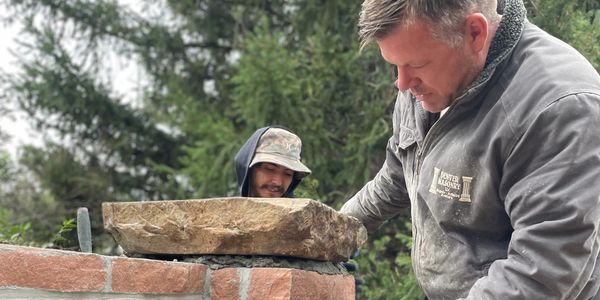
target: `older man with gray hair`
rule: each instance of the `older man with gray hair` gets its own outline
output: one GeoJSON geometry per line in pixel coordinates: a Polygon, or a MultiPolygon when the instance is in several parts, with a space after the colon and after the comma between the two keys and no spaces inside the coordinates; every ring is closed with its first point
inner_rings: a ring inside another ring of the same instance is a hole
{"type": "Polygon", "coordinates": [[[398,94],[393,115],[393,133],[388,142],[386,160],[378,174],[344,205],[340,211],[358,218],[371,231],[406,208],[411,210],[413,239],[412,260],[417,279],[429,299],[600,299],[600,76],[587,60],[573,48],[528,22],[522,0],[491,1],[481,0],[365,0],[359,17],[359,33],[364,45],[373,41],[379,46],[382,57],[396,69],[398,94]]]}

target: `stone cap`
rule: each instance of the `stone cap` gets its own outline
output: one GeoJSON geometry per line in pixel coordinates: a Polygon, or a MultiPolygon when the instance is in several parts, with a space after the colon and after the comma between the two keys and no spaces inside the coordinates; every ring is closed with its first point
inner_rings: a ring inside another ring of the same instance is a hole
{"type": "Polygon", "coordinates": [[[136,202],[105,202],[102,206],[104,226],[127,253],[136,254],[179,254],[190,255],[213,254],[244,255],[271,255],[297,257],[325,261],[345,261],[367,240],[367,232],[364,226],[355,218],[339,213],[335,210],[315,200],[303,198],[258,198],[233,197],[204,199],[136,202]]]}

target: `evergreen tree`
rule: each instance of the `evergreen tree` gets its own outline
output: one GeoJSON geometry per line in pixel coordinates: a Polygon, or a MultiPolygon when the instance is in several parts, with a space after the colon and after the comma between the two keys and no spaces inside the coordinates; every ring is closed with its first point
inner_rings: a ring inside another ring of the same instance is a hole
{"type": "Polygon", "coordinates": [[[532,22],[557,37],[568,43],[581,52],[594,66],[596,70],[600,70],[600,2],[593,0],[529,0],[527,2],[529,17],[532,22]]]}
{"type": "MultiPolygon", "coordinates": [[[[336,208],[372,178],[383,162],[385,145],[391,133],[390,120],[395,95],[393,66],[385,65],[375,45],[358,54],[356,23],[361,1],[317,0],[263,1],[182,0],[149,1],[144,9],[134,11],[114,1],[70,0],[7,0],[5,6],[12,14],[11,20],[23,25],[23,38],[19,49],[21,65],[19,74],[3,74],[1,78],[4,99],[14,99],[40,131],[55,134],[59,139],[48,138],[44,146],[23,148],[22,165],[37,178],[41,197],[36,196],[29,202],[54,204],[64,219],[74,215],[78,206],[90,208],[96,246],[104,240],[100,217],[100,202],[200,198],[235,194],[233,157],[246,138],[257,128],[272,124],[284,125],[297,133],[303,140],[303,160],[314,171],[303,183],[296,194],[318,200],[336,208]],[[133,105],[112,90],[116,82],[104,75],[111,54],[135,61],[142,68],[147,79],[138,86],[143,92],[133,105]]],[[[370,238],[357,260],[365,283],[363,295],[370,299],[393,298],[416,299],[424,298],[411,272],[409,255],[411,244],[407,215],[402,215],[384,226],[370,238]]],[[[598,44],[600,17],[597,1],[528,0],[528,6],[531,20],[579,49],[598,69],[600,61],[598,44]]]]}

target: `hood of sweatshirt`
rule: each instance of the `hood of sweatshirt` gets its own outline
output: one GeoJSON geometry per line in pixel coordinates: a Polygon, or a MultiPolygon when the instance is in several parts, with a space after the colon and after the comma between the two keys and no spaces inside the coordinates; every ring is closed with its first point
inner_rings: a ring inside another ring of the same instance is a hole
{"type": "MultiPolygon", "coordinates": [[[[289,131],[287,128],[279,126],[268,126],[257,129],[248,139],[239,150],[234,159],[235,170],[237,179],[237,196],[248,197],[249,192],[250,168],[250,164],[254,156],[259,141],[262,135],[270,128],[281,128],[289,131]]],[[[283,197],[293,197],[293,192],[301,181],[301,179],[295,174],[287,190],[283,195],[283,197]]]]}

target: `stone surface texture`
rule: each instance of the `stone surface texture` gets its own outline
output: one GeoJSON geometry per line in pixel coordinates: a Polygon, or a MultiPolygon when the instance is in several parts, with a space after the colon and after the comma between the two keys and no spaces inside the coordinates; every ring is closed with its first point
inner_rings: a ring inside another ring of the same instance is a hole
{"type": "Polygon", "coordinates": [[[333,209],[317,201],[301,198],[236,198],[134,202],[109,202],[103,203],[104,226],[127,253],[154,254],[187,254],[273,255],[297,257],[326,261],[343,261],[349,259],[354,250],[359,248],[367,238],[366,229],[358,220],[339,213],[333,209]]]}

